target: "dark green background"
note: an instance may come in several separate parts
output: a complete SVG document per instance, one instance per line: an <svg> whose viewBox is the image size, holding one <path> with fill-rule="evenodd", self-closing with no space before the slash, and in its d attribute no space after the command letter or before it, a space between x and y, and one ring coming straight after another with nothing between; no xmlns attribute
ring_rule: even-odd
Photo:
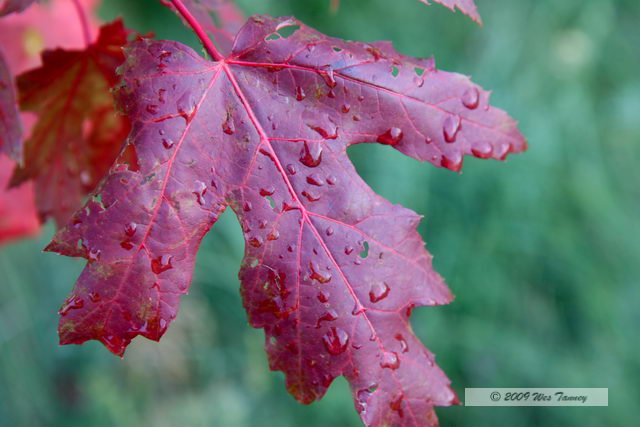
<svg viewBox="0 0 640 427"><path fill-rule="evenodd" d="M248 14L294 15L329 35L364 41L391 39L402 53L418 56L435 55L440 68L472 75L476 82L494 91L492 102L517 118L530 143L529 151L504 163L467 158L461 175L414 161L385 146L357 146L349 152L366 181L383 196L427 216L419 228L435 258L434 263L458 298L450 306L416 309L411 324L435 355L461 396L465 387L609 387L609 408L442 408L437 411L444 426L636 426L640 399L639 280L640 231L637 224L640 201L640 2L633 0L477 0L486 25L482 29L460 14L438 6L427 7L416 0L344 0L337 15L330 14L327 0L241 0L240 4ZM229 211L205 240L199 254L191 295L183 297L180 315L159 344L137 338L122 361L93 341L82 346L57 347L57 311L84 264L80 261L40 252L54 231L49 225L39 238L0 248L0 424L4 426L360 426L345 380L338 379L321 402L308 406L299 405L285 392L282 373L269 372L262 347L263 333L248 327L240 299L237 272L243 251L240 227ZM152 0L105 0L101 15L107 20L123 13L128 26L198 45L176 17Z"/></svg>

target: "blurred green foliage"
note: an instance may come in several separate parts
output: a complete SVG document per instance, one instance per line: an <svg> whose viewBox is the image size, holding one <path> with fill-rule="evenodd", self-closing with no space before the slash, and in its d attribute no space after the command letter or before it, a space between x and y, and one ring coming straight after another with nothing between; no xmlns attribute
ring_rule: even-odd
<svg viewBox="0 0 640 427"><path fill-rule="evenodd" d="M443 426L637 426L637 403L640 399L639 285L640 139L640 3L636 0L478 0L485 28L439 6L427 7L415 0L342 0L338 14L329 13L329 0L242 0L238 2L248 14L294 15L327 34L360 41L391 39L402 53L418 56L435 55L440 68L472 75L477 83L494 90L493 102L516 117L530 142L530 150L503 163L468 158L461 175L410 160L386 146L356 146L349 152L365 180L381 195L427 216L419 228L435 258L435 265L458 297L450 306L416 309L412 324L424 343L433 351L461 396L465 387L609 387L610 407L590 408L440 408L438 412ZM39 238L0 248L0 426L359 426L346 382L339 378L321 402L308 406L299 405L285 392L282 374L268 371L262 333L249 327L241 304L237 274L243 250L240 227L229 211L202 243L191 294L183 298L180 315L160 344L138 338L120 361L95 342L77 346L57 347L57 310L83 266L81 261L39 252L54 232L50 225ZM173 14L154 1L105 0L101 12L106 20L122 14L130 28L199 45Z"/></svg>

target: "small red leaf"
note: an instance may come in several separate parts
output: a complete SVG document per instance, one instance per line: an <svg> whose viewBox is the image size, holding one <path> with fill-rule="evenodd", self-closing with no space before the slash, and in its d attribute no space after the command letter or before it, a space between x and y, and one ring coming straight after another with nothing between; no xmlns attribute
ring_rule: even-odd
<svg viewBox="0 0 640 427"><path fill-rule="evenodd" d="M18 77L21 109L39 114L38 120L25 144L25 165L15 171L11 184L16 185L28 179L35 179L38 209L44 218L52 216L59 225L65 223L82 202L83 197L92 190L114 160L129 130L129 123L127 118L115 112L110 88L117 82L115 70L124 60L121 48L127 41L128 34L120 20L102 27L97 41L83 50L61 50L45 51L43 55L43 65Z"/></svg>
<svg viewBox="0 0 640 427"><path fill-rule="evenodd" d="M59 322L61 344L99 340L119 356L137 334L158 341L178 312L179 297L188 291L199 243L228 205L238 217L245 237L245 256L240 273L243 300L252 326L264 329L270 368L285 372L288 391L304 404L321 398L335 377L343 374L351 384L356 407L366 425L437 425L433 406L457 403L448 379L410 328L409 317L414 306L447 304L453 296L433 266L416 227L421 219L416 213L380 198L361 180L346 153L348 145L379 142L419 160L459 171L463 154L502 158L509 152L522 152L527 146L513 119L488 103L490 95L462 75L436 70L433 59L416 59L397 53L389 42L366 44L327 37L294 19L254 16L237 34L232 53L222 61L210 62L179 42L139 40L128 47L118 99L134 123L127 147L137 153L138 163L134 169L117 162L89 201L55 237L46 250L89 260L65 306L72 303ZM100 294L99 302L91 302L90 294Z"/></svg>

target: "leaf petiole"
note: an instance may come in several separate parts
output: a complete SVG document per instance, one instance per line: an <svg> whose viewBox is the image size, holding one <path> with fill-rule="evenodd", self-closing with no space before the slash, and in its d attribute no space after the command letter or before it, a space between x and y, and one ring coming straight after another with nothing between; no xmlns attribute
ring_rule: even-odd
<svg viewBox="0 0 640 427"><path fill-rule="evenodd" d="M214 60L219 61L223 60L224 56L220 53L211 40L204 29L182 2L181 0L170 0L171 3L191 27L203 44L205 48L211 55ZM161 0L161 3L166 6L169 5L167 1Z"/></svg>

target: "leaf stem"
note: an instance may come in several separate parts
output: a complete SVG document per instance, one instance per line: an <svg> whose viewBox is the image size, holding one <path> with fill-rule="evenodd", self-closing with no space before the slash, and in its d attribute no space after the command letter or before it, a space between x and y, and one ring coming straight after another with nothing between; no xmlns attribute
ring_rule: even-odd
<svg viewBox="0 0 640 427"><path fill-rule="evenodd" d="M86 12L80 2L80 0L72 0L79 18L81 25L84 39L87 46L91 45L92 39Z"/></svg>
<svg viewBox="0 0 640 427"><path fill-rule="evenodd" d="M184 5L181 0L170 0L173 5L181 16L186 20L200 40L205 48L213 58L214 60L219 61L223 60L224 56L219 52L201 25ZM167 5L166 0L160 0L163 4Z"/></svg>

